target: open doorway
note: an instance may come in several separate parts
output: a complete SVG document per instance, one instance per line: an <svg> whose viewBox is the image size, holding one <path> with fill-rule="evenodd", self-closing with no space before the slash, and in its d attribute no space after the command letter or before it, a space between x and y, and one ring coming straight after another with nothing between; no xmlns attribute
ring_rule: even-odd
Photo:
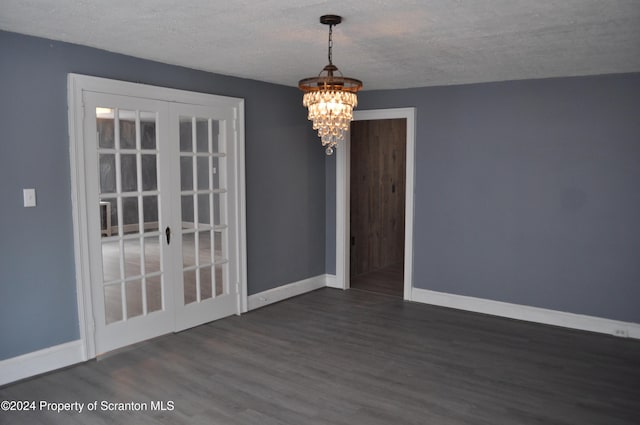
<svg viewBox="0 0 640 425"><path fill-rule="evenodd" d="M354 111L354 122L362 121L396 119L397 118L405 119L406 131L405 181L404 230L403 299L408 301L412 300L413 276L413 257L414 187L416 131L416 108L398 108ZM350 208L351 144L348 140L337 152L336 161L336 270L335 279L328 279L327 286L343 289L351 288L350 275Z"/></svg>
<svg viewBox="0 0 640 425"><path fill-rule="evenodd" d="M352 122L350 133L350 237L349 258L350 288L372 291L399 297L403 297L404 287L403 268L404 264L405 226L406 152L406 117L393 119L363 120Z"/></svg>

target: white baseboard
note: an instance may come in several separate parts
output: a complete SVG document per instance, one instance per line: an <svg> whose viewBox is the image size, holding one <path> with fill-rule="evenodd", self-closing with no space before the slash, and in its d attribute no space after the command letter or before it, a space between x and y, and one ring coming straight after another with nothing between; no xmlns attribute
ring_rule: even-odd
<svg viewBox="0 0 640 425"><path fill-rule="evenodd" d="M327 286L327 275L320 275L313 277L281 286L248 296L248 311L253 310L288 298L306 293Z"/></svg>
<svg viewBox="0 0 640 425"><path fill-rule="evenodd" d="M327 274L326 277L326 286L328 287L340 289L345 289L341 286L340 286L337 280L337 276L335 275L331 275Z"/></svg>
<svg viewBox="0 0 640 425"><path fill-rule="evenodd" d="M0 385L4 385L13 382L85 361L83 345L80 339L73 341L0 361Z"/></svg>
<svg viewBox="0 0 640 425"><path fill-rule="evenodd" d="M535 307L472 297L445 293L416 288L412 288L411 300L417 302L481 313L497 316L574 329L614 335L621 337L640 339L640 324L625 322L602 318Z"/></svg>

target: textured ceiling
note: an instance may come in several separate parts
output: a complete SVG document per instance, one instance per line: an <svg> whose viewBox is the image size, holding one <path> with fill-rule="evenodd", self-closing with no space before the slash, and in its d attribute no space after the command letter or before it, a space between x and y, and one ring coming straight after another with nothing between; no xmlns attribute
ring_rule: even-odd
<svg viewBox="0 0 640 425"><path fill-rule="evenodd" d="M340 14L345 20L334 29L334 62L346 76L363 80L366 89L386 89L521 79L640 71L640 0L347 0L335 1L299 0L0 0L0 29L95 47L111 51L212 72L295 86L299 79L317 74L327 62L327 27L317 22L321 14Z"/></svg>

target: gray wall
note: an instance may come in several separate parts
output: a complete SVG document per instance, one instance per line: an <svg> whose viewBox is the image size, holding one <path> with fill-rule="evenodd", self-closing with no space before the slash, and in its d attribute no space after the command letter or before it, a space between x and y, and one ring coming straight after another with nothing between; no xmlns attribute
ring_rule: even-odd
<svg viewBox="0 0 640 425"><path fill-rule="evenodd" d="M592 77L536 80L417 89L363 92L359 97L360 110L399 107L417 107L416 172L414 250L414 287L640 323L640 114L640 73ZM327 252L327 268L331 273L335 254L332 246ZM327 163L327 182L335 171L334 163ZM327 204L327 215L334 214L335 206ZM328 227L328 238L336 229Z"/></svg>
<svg viewBox="0 0 640 425"><path fill-rule="evenodd" d="M0 31L0 210L1 214L0 265L0 360L77 339L79 334L76 304L67 119L67 73L71 72L181 89L245 98L246 144L248 285L250 294L320 274L325 273L325 196L324 155L301 104L301 94L294 88L212 74L115 54L100 50ZM22 188L37 188L37 208L22 208Z"/></svg>

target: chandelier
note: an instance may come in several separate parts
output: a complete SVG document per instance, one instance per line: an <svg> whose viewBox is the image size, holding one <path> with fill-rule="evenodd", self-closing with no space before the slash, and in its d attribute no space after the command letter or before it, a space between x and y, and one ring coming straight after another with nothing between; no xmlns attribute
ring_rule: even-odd
<svg viewBox="0 0 640 425"><path fill-rule="evenodd" d="M323 146L326 146L326 154L331 156L337 143L344 141L345 133L349 128L350 122L353 118L353 109L357 104L356 92L362 88L362 82L356 79L344 77L338 69L332 62L332 49L333 45L332 34L333 26L338 25L343 20L339 15L322 15L319 22L329 26L328 56L329 64L325 66L318 76L299 80L298 87L304 92L303 99L303 105L308 108L308 119L313 122L313 129L317 130Z"/></svg>

